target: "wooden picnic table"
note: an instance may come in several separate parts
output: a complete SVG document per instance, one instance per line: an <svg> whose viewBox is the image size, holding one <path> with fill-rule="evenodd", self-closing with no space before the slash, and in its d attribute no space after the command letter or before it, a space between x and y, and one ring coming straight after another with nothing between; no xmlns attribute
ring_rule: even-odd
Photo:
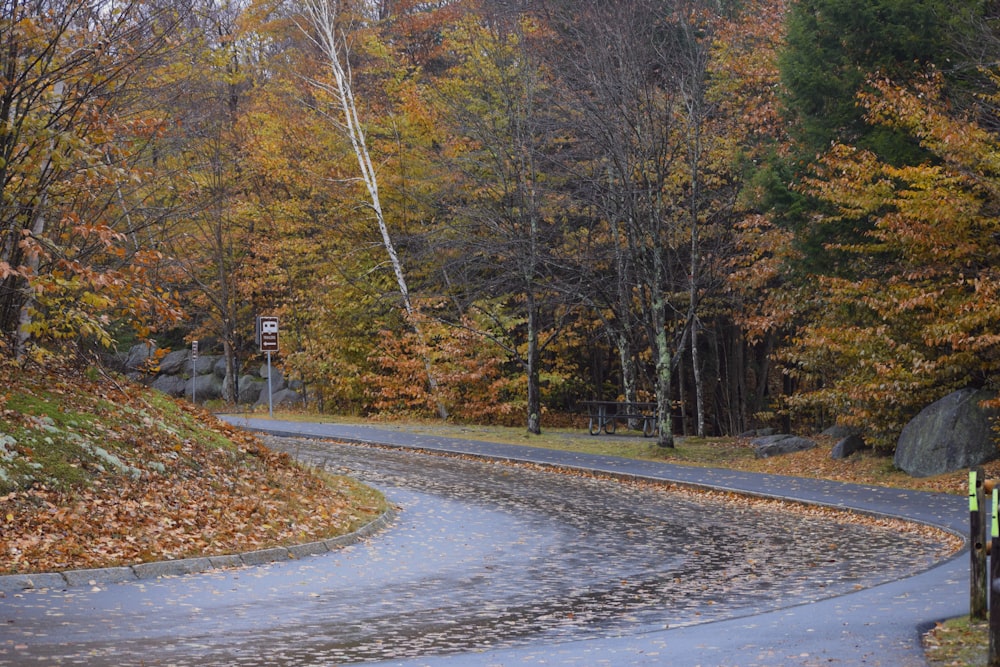
<svg viewBox="0 0 1000 667"><path fill-rule="evenodd" d="M633 422L642 422L641 427L642 432L645 437L650 437L656 434L657 428L657 404L653 402L597 401L585 401L581 403L588 409L589 427L589 433L596 436L602 432L609 434L614 434L619 423L627 426Z"/></svg>

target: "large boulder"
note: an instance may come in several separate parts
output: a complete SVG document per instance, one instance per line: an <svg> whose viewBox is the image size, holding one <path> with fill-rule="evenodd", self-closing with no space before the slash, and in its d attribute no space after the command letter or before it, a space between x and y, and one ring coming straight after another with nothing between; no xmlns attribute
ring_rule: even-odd
<svg viewBox="0 0 1000 667"><path fill-rule="evenodd" d="M278 391L286 387L283 371L272 364L270 370L272 392ZM262 364L259 371L258 375L266 381L268 378L268 364Z"/></svg>
<svg viewBox="0 0 1000 667"><path fill-rule="evenodd" d="M306 403L304 397L296 391L285 388L276 391L272 389L271 396L271 403L272 407L284 406L289 407L302 406ZM257 404L259 406L267 406L269 398L267 389L265 385L260 394Z"/></svg>
<svg viewBox="0 0 1000 667"><path fill-rule="evenodd" d="M787 434L778 434L755 439L751 442L757 458L766 458L811 449L817 446L816 442L810 439Z"/></svg>
<svg viewBox="0 0 1000 667"><path fill-rule="evenodd" d="M159 367L159 373L166 375L179 375L191 372L190 353L189 349L179 349L171 352L166 355L160 360Z"/></svg>
<svg viewBox="0 0 1000 667"><path fill-rule="evenodd" d="M242 404L251 403L249 404L257 403L261 396L262 390L266 390L266 381L251 375L244 375L239 378L238 384L239 388L238 395L238 402Z"/></svg>
<svg viewBox="0 0 1000 667"><path fill-rule="evenodd" d="M204 354L199 354L197 359L193 364L196 375L202 375L214 373L214 368L220 357L216 355Z"/></svg>
<svg viewBox="0 0 1000 667"><path fill-rule="evenodd" d="M274 393L272 397L273 406L296 406L300 407L305 404L305 400L303 396L294 390L286 388Z"/></svg>
<svg viewBox="0 0 1000 667"><path fill-rule="evenodd" d="M130 348L126 356L124 364L127 371L145 370L146 366L156 349L155 345L144 343L134 345Z"/></svg>
<svg viewBox="0 0 1000 667"><path fill-rule="evenodd" d="M183 396L186 389L186 381L182 378L178 376L166 375L159 375L150 385L151 387L169 395L175 397L179 397Z"/></svg>
<svg viewBox="0 0 1000 667"><path fill-rule="evenodd" d="M185 395L189 397L192 395L192 385L194 388L194 397L195 401L200 403L221 398L222 390L222 381L212 373L203 375L199 375L189 379L186 383L185 390Z"/></svg>
<svg viewBox="0 0 1000 667"><path fill-rule="evenodd" d="M1000 455L992 428L992 421L999 413L995 410L981 408L980 403L995 396L989 392L967 388L955 392L926 407L904 427L897 444L894 460L896 467L915 477L926 477L968 468L995 459Z"/></svg>
<svg viewBox="0 0 1000 667"><path fill-rule="evenodd" d="M850 434L840 440L831 450L831 459L844 459L849 457L856 452L866 449L866 444L862 437L856 434Z"/></svg>

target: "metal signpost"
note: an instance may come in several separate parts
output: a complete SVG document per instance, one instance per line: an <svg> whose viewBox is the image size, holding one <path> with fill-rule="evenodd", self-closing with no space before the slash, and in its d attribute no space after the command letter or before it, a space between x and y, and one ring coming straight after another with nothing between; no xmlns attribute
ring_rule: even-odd
<svg viewBox="0 0 1000 667"><path fill-rule="evenodd" d="M268 395L269 415L273 420L272 386L271 374L271 352L277 352L279 348L278 340L278 317L262 316L258 318L257 325L258 340L261 352L265 352L267 359L267 377Z"/></svg>
<svg viewBox="0 0 1000 667"><path fill-rule="evenodd" d="M191 354L192 364L191 386L192 384L192 403L196 403L196 387L198 374L197 373L198 341L196 340L192 342Z"/></svg>

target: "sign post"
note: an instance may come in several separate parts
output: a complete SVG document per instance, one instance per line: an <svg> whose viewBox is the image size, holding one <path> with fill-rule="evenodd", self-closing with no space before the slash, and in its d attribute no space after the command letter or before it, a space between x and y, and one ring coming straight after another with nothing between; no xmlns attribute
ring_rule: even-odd
<svg viewBox="0 0 1000 667"><path fill-rule="evenodd" d="M257 326L258 340L261 351L266 353L267 361L267 376L269 415L273 420L273 413L271 369L271 353L279 350L278 337L278 317L262 316L258 318Z"/></svg>
<svg viewBox="0 0 1000 667"><path fill-rule="evenodd" d="M199 343L195 339L192 343L191 351L192 369L191 379L192 391L192 403L196 403L197 366L198 352Z"/></svg>

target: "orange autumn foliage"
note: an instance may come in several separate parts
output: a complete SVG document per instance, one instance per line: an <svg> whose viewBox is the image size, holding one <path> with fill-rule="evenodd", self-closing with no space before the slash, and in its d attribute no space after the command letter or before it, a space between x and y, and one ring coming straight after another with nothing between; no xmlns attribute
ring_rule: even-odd
<svg viewBox="0 0 1000 667"><path fill-rule="evenodd" d="M853 259L852 270L844 275L821 277L814 301L815 319L801 331L789 356L803 378L825 379L791 401L797 407L822 406L842 416L844 422L867 429L874 442L889 449L907 419L925 404L960 386L988 384L1000 370L1000 247L997 243L1000 227L994 202L1000 190L1000 135L952 111L941 95L942 79L933 74L907 88L878 77L870 82L873 91L860 96L870 122L909 132L932 157L922 164L898 166L886 163L872 152L837 144L826 154L805 186L808 192L836 206L835 214L818 217L815 224L832 225L851 220L870 220L870 229L859 243L835 247Z"/></svg>

